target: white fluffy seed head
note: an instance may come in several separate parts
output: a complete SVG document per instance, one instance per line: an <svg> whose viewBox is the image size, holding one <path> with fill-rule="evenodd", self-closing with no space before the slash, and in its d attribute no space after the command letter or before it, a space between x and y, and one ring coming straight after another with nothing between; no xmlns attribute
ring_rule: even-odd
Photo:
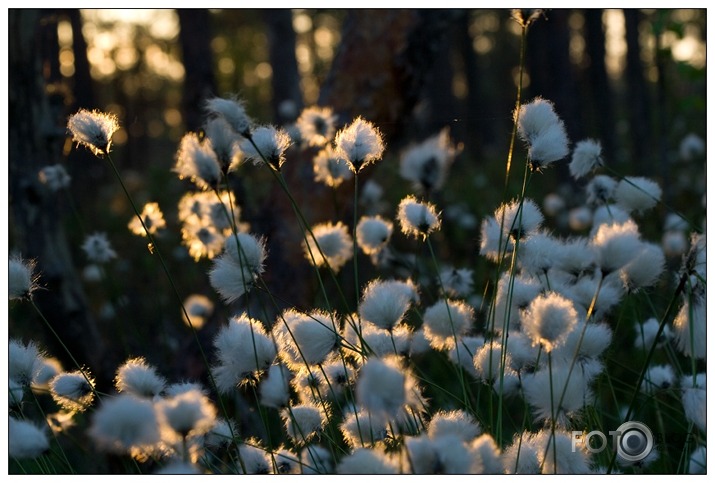
<svg viewBox="0 0 715 483"><path fill-rule="evenodd" d="M136 235L146 237L148 232L149 234L154 235L157 231L166 227L166 222L158 203L154 202L144 204L141 215L141 221L138 217L134 216L127 225L130 231Z"/></svg>
<svg viewBox="0 0 715 483"><path fill-rule="evenodd" d="M216 189L221 178L221 166L212 146L210 139L206 138L202 141L196 133L186 133L181 140L176 158L176 163L173 170L182 179L187 178L194 183L202 190Z"/></svg>
<svg viewBox="0 0 715 483"><path fill-rule="evenodd" d="M494 219L499 226L502 227L502 234L503 238L523 238L535 231L540 227L543 221L543 217L537 205L531 200L526 197L521 204L517 199L499 206L494 214Z"/></svg>
<svg viewBox="0 0 715 483"><path fill-rule="evenodd" d="M415 187L423 192L429 193L433 190L438 190L442 188L446 180L449 169L459 149L451 145L449 137L449 128L444 128L441 132L416 145L410 147L402 153L400 160L400 173L401 177L413 183Z"/></svg>
<svg viewBox="0 0 715 483"><path fill-rule="evenodd" d="M287 309L277 320L273 330L274 335L281 349L281 357L291 368L298 369L307 365L312 365L324 362L329 353L337 347L339 341L339 337L334 314L316 310L307 315L292 309Z"/></svg>
<svg viewBox="0 0 715 483"><path fill-rule="evenodd" d="M464 268L460 269L450 267L446 267L440 271L440 279L444 289L447 294L454 297L468 297L473 292L473 270Z"/></svg>
<svg viewBox="0 0 715 483"><path fill-rule="evenodd" d="M706 306L705 302L700 300L696 297L691 297L691 301L685 300L677 314L673 322L673 329L676 346L684 355L700 359L704 359L706 355L707 344L706 340Z"/></svg>
<svg viewBox="0 0 715 483"><path fill-rule="evenodd" d="M140 398L153 398L159 395L164 389L166 385L166 380L156 372L155 368L147 363L143 357L128 359L117 371L115 379L115 386L119 392L125 392Z"/></svg>
<svg viewBox="0 0 715 483"><path fill-rule="evenodd" d="M694 423L704 434L706 431L706 419L707 414L706 399L706 373L700 373L696 375L694 382L692 374L681 377L681 387L682 391L681 402L682 402L685 416L688 421Z"/></svg>
<svg viewBox="0 0 715 483"><path fill-rule="evenodd" d="M292 375L288 368L283 365L275 364L268 369L267 377L262 380L259 387L261 404L268 407L277 408L281 408L287 406L290 398L290 380Z"/></svg>
<svg viewBox="0 0 715 483"><path fill-rule="evenodd" d="M411 304L418 301L416 289L412 281L382 281L375 278L365 287L358 311L361 319L384 329L391 329L401 322Z"/></svg>
<svg viewBox="0 0 715 483"><path fill-rule="evenodd" d="M14 339L9 340L8 355L8 378L28 387L35 377L37 369L43 358L42 354L36 344L31 341L24 345L21 341Z"/></svg>
<svg viewBox="0 0 715 483"><path fill-rule="evenodd" d="M24 260L19 256L10 256L9 261L8 290L10 300L18 299L29 298L38 287L37 283L38 277L32 274L36 264L34 260Z"/></svg>
<svg viewBox="0 0 715 483"><path fill-rule="evenodd" d="M486 382L490 383L498 380L502 372L506 372L511 365L510 357L508 353L503 358L503 349L500 343L491 341L484 344L475 354L473 360L477 377ZM502 359L504 359L504 368L502 371Z"/></svg>
<svg viewBox="0 0 715 483"><path fill-rule="evenodd" d="M201 329L212 315L214 308L214 303L206 296L199 294L191 294L184 302L184 306L186 310L187 314L182 314L183 320L187 325L196 329Z"/></svg>
<svg viewBox="0 0 715 483"><path fill-rule="evenodd" d="M156 408L164 441L171 443L179 442L184 438L202 435L208 432L216 422L216 408L201 391L193 389L157 402Z"/></svg>
<svg viewBox="0 0 715 483"><path fill-rule="evenodd" d="M382 415L372 414L366 410L350 406L344 411L345 417L340 427L344 440L353 448L357 448L368 445L369 446L386 438L388 433L387 428L387 421Z"/></svg>
<svg viewBox="0 0 715 483"><path fill-rule="evenodd" d="M240 233L226 237L224 248L226 253L232 258L234 262L246 268L253 273L258 274L263 273L266 256L265 240L257 237L248 233Z"/></svg>
<svg viewBox="0 0 715 483"><path fill-rule="evenodd" d="M243 156L239 146L238 135L233 130L227 121L222 117L215 117L207 121L204 125L204 131L219 162L222 170L233 171L237 169L243 162Z"/></svg>
<svg viewBox="0 0 715 483"><path fill-rule="evenodd" d="M521 318L523 331L531 338L534 345L541 345L547 353L564 342L577 323L578 319L577 313L572 302L555 292L550 292L534 299L523 314Z"/></svg>
<svg viewBox="0 0 715 483"><path fill-rule="evenodd" d="M461 337L459 338L456 346L450 349L448 355L451 362L461 367L474 377L478 377L474 362L474 356L484 344L484 338L480 336L475 337Z"/></svg>
<svg viewBox="0 0 715 483"><path fill-rule="evenodd" d="M655 318L651 318L640 324L636 324L635 331L636 337L634 342L634 346L649 351L655 341L659 326L659 321ZM668 325L665 325L661 334L657 341L657 347L661 347L673 337L673 335Z"/></svg>
<svg viewBox="0 0 715 483"><path fill-rule="evenodd" d="M401 200L398 207L397 218L400 224L402 232L406 235L418 238L425 238L434 231L439 230L441 226L441 221L434 205L427 202L419 202L415 197L410 195Z"/></svg>
<svg viewBox="0 0 715 483"><path fill-rule="evenodd" d="M641 177L626 177L619 182L614 191L614 195L617 205L621 207L628 212L643 212L655 206L660 200L662 191L657 183L647 178Z"/></svg>
<svg viewBox="0 0 715 483"><path fill-rule="evenodd" d="M117 117L113 114L109 113L103 113L97 110L91 111L85 109L81 109L77 112L69 117L67 127L68 131L72 134L74 142L83 145L89 149L97 156L108 154L111 148L111 140L112 136L119 128Z"/></svg>
<svg viewBox="0 0 715 483"><path fill-rule="evenodd" d="M366 166L381 159L385 147L383 142L382 135L378 129L371 123L358 116L350 125L344 128L335 135L335 148L339 155L348 161L353 172L358 173Z"/></svg>
<svg viewBox="0 0 715 483"><path fill-rule="evenodd" d="M290 136L282 129L277 129L272 126L263 126L255 128L251 134L252 141L247 139L243 140L240 145L246 159L252 161L256 166L266 163L275 170L279 171L285 161L285 152L292 143Z"/></svg>
<svg viewBox="0 0 715 483"><path fill-rule="evenodd" d="M300 444L304 444L309 441L321 431L327 420L319 407L309 404L303 404L283 409L281 414L287 434L293 441Z"/></svg>
<svg viewBox="0 0 715 483"><path fill-rule="evenodd" d="M431 439L435 439L443 436L452 435L456 435L465 442L469 442L481 434L481 429L479 425L470 414L462 410L453 410L451 411L441 411L436 413L429 422L428 434Z"/></svg>
<svg viewBox="0 0 715 483"><path fill-rule="evenodd" d="M313 158L313 166L314 180L332 188L338 188L343 182L352 178L353 174L349 163L337 154L329 144Z"/></svg>
<svg viewBox="0 0 715 483"><path fill-rule="evenodd" d="M39 181L46 186L50 191L55 192L70 186L71 178L63 166L57 163L56 165L46 166L39 171L38 176Z"/></svg>
<svg viewBox="0 0 715 483"><path fill-rule="evenodd" d="M106 263L117 256L116 252L112 248L106 233L102 233L96 232L86 237L82 246L82 248L85 252L89 261L100 264Z"/></svg>
<svg viewBox="0 0 715 483"><path fill-rule="evenodd" d="M371 217L363 216L358 224L356 232L358 245L366 255L372 255L380 252L388 243L392 234L393 228L392 222L386 220L381 217L376 215Z"/></svg>
<svg viewBox="0 0 715 483"><path fill-rule="evenodd" d="M532 102L521 105L519 110L514 113L515 121L517 121L517 131L522 140L528 145L530 161L532 170L538 170L553 162L563 158L568 154L568 139L563 123L554 110L553 103L537 96Z"/></svg>
<svg viewBox="0 0 715 483"><path fill-rule="evenodd" d="M126 453L134 449L153 445L159 442L160 438L158 419L154 406L151 401L141 399L129 394L124 394L108 399L104 399L93 416L89 434L99 448L116 453Z"/></svg>
<svg viewBox="0 0 715 483"><path fill-rule="evenodd" d="M598 175L593 177L586 187L587 199L587 203L592 206L604 205L612 200L617 185L617 181L606 175Z"/></svg>
<svg viewBox="0 0 715 483"><path fill-rule="evenodd" d="M666 391L672 387L676 381L675 373L670 365L664 364L649 367L647 371L642 385L640 389L643 392L647 394L653 394L662 391Z"/></svg>
<svg viewBox="0 0 715 483"><path fill-rule="evenodd" d="M577 143L572 154L572 159L569 165L569 169L572 176L576 179L582 178L603 164L601 144L597 141L591 139L587 139Z"/></svg>
<svg viewBox="0 0 715 483"><path fill-rule="evenodd" d="M10 458L21 459L33 459L40 456L49 449L49 440L45 430L28 421L14 418L11 415L8 420L8 454Z"/></svg>
<svg viewBox="0 0 715 483"><path fill-rule="evenodd" d="M395 356L382 358L371 358L361 367L358 377L356 390L358 403L372 413L388 416L394 415L406 400L405 380L404 370Z"/></svg>
<svg viewBox="0 0 715 483"><path fill-rule="evenodd" d="M256 275L247 266L237 263L230 254L227 253L214 259L212 263L212 267L209 273L209 280L211 285L226 303L229 304L237 300L246 293L250 291L253 286Z"/></svg>
<svg viewBox="0 0 715 483"><path fill-rule="evenodd" d="M425 337L429 340L432 347L437 350L448 350L455 346L456 341L458 337L466 333L471 326L474 316L474 309L462 301L441 300L425 310L423 317L424 329Z"/></svg>
<svg viewBox="0 0 715 483"><path fill-rule="evenodd" d="M338 465L336 469L337 474L350 475L364 474L365 475L388 474L398 474L398 467L396 463L389 459L386 453L378 449L358 448L351 454L343 458Z"/></svg>
<svg viewBox="0 0 715 483"><path fill-rule="evenodd" d="M352 238L348 232L347 226L340 222L335 224L329 222L312 226L312 234L306 233L306 238L302 243L306 259L318 266L328 266L334 271L338 271L353 257L352 242Z"/></svg>
<svg viewBox="0 0 715 483"><path fill-rule="evenodd" d="M221 329L214 340L214 346L217 351L218 365L212 369L219 390L224 393L228 393L234 390L238 385L247 383L256 377L256 374L270 367L276 356L276 349L272 339L268 337L262 324L258 321L243 314L242 315L230 318L227 326Z"/></svg>
<svg viewBox="0 0 715 483"><path fill-rule="evenodd" d="M637 256L637 255L642 248L642 244L637 225L631 220L622 223L604 224L600 226L592 240L592 244L598 257L599 263L604 276L623 267Z"/></svg>
<svg viewBox="0 0 715 483"><path fill-rule="evenodd" d="M534 416L537 421L554 419L561 424L565 424L569 415L573 414L592 402L593 395L588 385L589 382L581 371L577 370L572 371L569 378L569 363L552 367L551 371L546 368L522 377L522 385L527 402L531 405ZM552 401L551 390L553 390L553 414L552 411ZM561 405L557 407L558 401L561 401Z"/></svg>
<svg viewBox="0 0 715 483"><path fill-rule="evenodd" d="M657 283L665 268L665 255L662 249L657 245L649 243L643 243L639 252L633 259L620 269L619 274L620 279L623 284L626 291L630 293L635 292L642 288L649 287Z"/></svg>
<svg viewBox="0 0 715 483"><path fill-rule="evenodd" d="M90 406L94 398L94 380L90 377L87 378L79 371L67 373L62 373L56 376L50 381L49 386L53 400L63 408L69 411L75 411L82 412ZM86 370L84 374L88 374Z"/></svg>
<svg viewBox="0 0 715 483"><path fill-rule="evenodd" d="M301 138L310 146L323 146L331 141L335 133L335 125L336 117L330 107L325 107L311 106L303 110L296 122L297 127L300 132Z"/></svg>
<svg viewBox="0 0 715 483"><path fill-rule="evenodd" d="M251 121L246 112L242 101L234 99L212 98L205 102L204 108L209 115L217 117L223 118L234 131L242 136L246 136L250 135L251 127Z"/></svg>

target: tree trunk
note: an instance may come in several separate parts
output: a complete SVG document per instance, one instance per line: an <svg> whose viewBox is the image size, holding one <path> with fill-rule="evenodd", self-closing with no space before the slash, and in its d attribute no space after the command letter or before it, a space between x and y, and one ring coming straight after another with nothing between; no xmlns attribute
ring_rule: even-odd
<svg viewBox="0 0 715 483"><path fill-rule="evenodd" d="M38 181L38 172L43 166L56 163L66 136L64 123L67 116L52 110L62 106L48 103L40 62L42 19L39 10L15 9L9 12L10 37L9 46L9 128L10 212L14 246L25 259L35 259L42 289L34 293L35 301L51 325L79 363L90 367L100 380L111 380L111 370L98 329L88 311L85 296L71 257L56 193L52 193ZM72 369L71 360L38 318L36 334L41 334L49 351L63 361L66 368Z"/></svg>
<svg viewBox="0 0 715 483"><path fill-rule="evenodd" d="M612 104L612 95L605 64L605 37L602 19L603 9L589 9L584 11L585 23L586 51L590 62L586 71L586 77L590 91L590 97L592 105L592 114L590 118L595 120L598 137L602 143L604 157L607 162L615 160L614 126Z"/></svg>
<svg viewBox="0 0 715 483"><path fill-rule="evenodd" d="M292 12L288 9L272 9L263 11L263 18L266 25L269 49L269 57L273 74L271 78L273 119L276 124L281 125L294 121L303 109L303 98L300 83L300 77L295 53L296 49L296 36L292 23Z"/></svg>
<svg viewBox="0 0 715 483"><path fill-rule="evenodd" d="M184 89L182 104L183 115L187 131L196 131L201 127L203 118L202 111L203 102L208 98L216 94L216 84L213 69L213 56L211 48L211 29L209 12L205 9L177 9L180 25L179 39L181 44L183 55L183 62L185 70Z"/></svg>
<svg viewBox="0 0 715 483"><path fill-rule="evenodd" d="M444 36L458 12L450 10L365 10L349 10L344 23L340 46L320 93L319 104L332 106L341 122L348 122L359 115L378 124L388 142L404 131L406 120L417 102L428 77L432 74L432 67Z"/></svg>
<svg viewBox="0 0 715 483"><path fill-rule="evenodd" d="M626 73L628 104L628 112L630 125L631 157L630 163L633 167L633 174L641 174L645 162L649 162L652 151L649 147L652 142L650 138L650 113L648 95L648 89L644 78L642 61L640 57L639 26L642 15L637 9L624 9L626 32L627 53L626 58Z"/></svg>

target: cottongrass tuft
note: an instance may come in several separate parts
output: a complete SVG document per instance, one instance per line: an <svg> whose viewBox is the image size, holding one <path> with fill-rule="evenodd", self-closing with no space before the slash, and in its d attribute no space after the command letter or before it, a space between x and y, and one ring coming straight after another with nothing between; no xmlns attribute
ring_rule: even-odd
<svg viewBox="0 0 715 483"><path fill-rule="evenodd" d="M269 456L265 450L260 447L258 442L250 438L243 444L238 445L236 449L237 457L233 459L235 462L237 474L269 474L273 467Z"/></svg>
<svg viewBox="0 0 715 483"><path fill-rule="evenodd" d="M209 115L223 118L234 131L242 136L247 137L251 135L251 121L246 112L243 102L235 99L227 99L217 98L208 99L205 103L204 108Z"/></svg>
<svg viewBox="0 0 715 483"><path fill-rule="evenodd" d="M12 338L9 342L8 353L8 378L17 382L25 386L29 386L34 380L43 359L43 354L33 341L24 344L20 341Z"/></svg>
<svg viewBox="0 0 715 483"><path fill-rule="evenodd" d="M204 130L206 137L210 142L210 146L219 162L221 170L225 172L235 171L243 162L243 157L237 135L225 119L221 117L217 117L208 120L204 125Z"/></svg>
<svg viewBox="0 0 715 483"><path fill-rule="evenodd" d="M184 306L186 310L186 314L182 314L183 319L185 324L197 330L202 328L212 315L214 308L214 303L206 296L199 294L193 294L186 298L184 302Z"/></svg>
<svg viewBox="0 0 715 483"><path fill-rule="evenodd" d="M86 236L84 243L82 244L82 248L85 252L89 261L100 264L106 263L117 256L109 241L106 233L95 232L93 234Z"/></svg>
<svg viewBox="0 0 715 483"><path fill-rule="evenodd" d="M628 212L644 212L655 206L660 200L662 191L657 183L647 178L641 177L626 177L619 182L614 191L614 195L617 205L621 207Z"/></svg>
<svg viewBox="0 0 715 483"><path fill-rule="evenodd" d="M369 322L381 328L390 330L402 321L411 304L417 300L416 288L411 281L382 281L374 278L364 289L362 299L358 308L361 319Z"/></svg>
<svg viewBox="0 0 715 483"><path fill-rule="evenodd" d="M517 131L520 137L529 146L529 163L532 171L538 171L552 163L565 157L568 153L568 145L569 141L563 123L555 112L552 102L538 97L531 102L521 105L519 111L514 113L517 124Z"/></svg>
<svg viewBox="0 0 715 483"><path fill-rule="evenodd" d="M425 239L433 232L440 229L441 225L440 215L438 214L434 205L428 202L419 202L414 196L410 195L401 200L398 207L397 218L400 224L402 232L408 236Z"/></svg>
<svg viewBox="0 0 715 483"><path fill-rule="evenodd" d="M28 421L14 418L11 415L8 420L8 457L15 459L33 459L39 457L45 452L49 450L49 440L45 430Z"/></svg>
<svg viewBox="0 0 715 483"><path fill-rule="evenodd" d="M338 271L353 257L352 242L352 238L348 232L347 226L341 222L333 223L328 222L313 226L311 230L312 234L306 232L304 241L302 243L306 258L317 266L328 266L334 271Z"/></svg>
<svg viewBox="0 0 715 483"><path fill-rule="evenodd" d="M359 221L356 229L357 243L366 255L374 255L380 252L388 243L392 234L393 228L392 222L386 220L379 216L372 216L370 217L364 216Z"/></svg>
<svg viewBox="0 0 715 483"><path fill-rule="evenodd" d="M276 348L273 341L266 333L262 323L243 314L229 319L228 325L220 329L214 340L214 345L219 363L211 369L218 389L221 393L228 394L241 384L245 384L253 381L258 373L269 368L276 357Z"/></svg>
<svg viewBox="0 0 715 483"><path fill-rule="evenodd" d="M261 381L259 386L260 398L260 402L265 406L275 408L281 408L287 406L290 399L290 382L292 375L288 368L280 364L275 364L270 366L267 372L267 376Z"/></svg>
<svg viewBox="0 0 715 483"><path fill-rule="evenodd" d="M429 423L428 434L431 439L435 439L443 436L452 435L459 436L463 441L467 442L471 441L481 434L481 428L475 419L468 412L461 410L454 410L450 411L440 411L433 416Z"/></svg>
<svg viewBox="0 0 715 483"><path fill-rule="evenodd" d="M467 332L472 324L474 316L474 309L462 301L440 300L430 307L426 309L423 318L423 324L425 337L429 340L432 347L437 350L448 350L455 346L457 338Z"/></svg>
<svg viewBox="0 0 715 483"><path fill-rule="evenodd" d="M39 276L33 274L36 264L35 260L24 260L18 255L14 255L9 258L9 267L8 286L9 300L31 298L32 294L38 287Z"/></svg>
<svg viewBox="0 0 715 483"><path fill-rule="evenodd" d="M380 441L384 440L388 436L387 421L383 416L377 414L373 414L364 409L357 409L353 406L349 406L344 411L345 416L340 428L344 439L350 447L357 448L367 446L371 446Z"/></svg>
<svg viewBox="0 0 715 483"><path fill-rule="evenodd" d="M188 178L199 188L205 190L216 189L221 178L221 165L214 151L210 141L207 137L202 141L196 133L187 133L180 141L179 149L176 156L176 163L173 169L178 175L180 179Z"/></svg>
<svg viewBox="0 0 715 483"><path fill-rule="evenodd" d="M323 362L331 351L338 347L339 339L338 329L335 320L335 315L317 310L305 315L293 309L288 309L279 316L273 330L274 336L281 350L281 357L289 366L298 369L306 364L311 365Z"/></svg>
<svg viewBox="0 0 715 483"><path fill-rule="evenodd" d="M452 297L467 297L472 293L473 287L473 270L465 268L459 269L450 267L446 267L440 271L439 279L446 294Z"/></svg>
<svg viewBox="0 0 715 483"><path fill-rule="evenodd" d="M128 224L128 228L136 235L147 237L147 232L153 236L157 231L166 227L166 223L162 212L157 202L151 202L145 204L142 210L141 216L141 220L135 216ZM146 228L146 231L142 225L142 219Z"/></svg>
<svg viewBox="0 0 715 483"><path fill-rule="evenodd" d="M673 329L676 346L684 355L700 359L705 359L707 347L706 330L706 301L697 296L691 296L689 300L684 301L673 322Z"/></svg>
<svg viewBox="0 0 715 483"><path fill-rule="evenodd" d="M296 122L297 127L300 132L302 139L310 146L323 146L332 140L335 133L335 124L336 117L330 107L324 107L312 106L303 110Z"/></svg>
<svg viewBox="0 0 715 483"><path fill-rule="evenodd" d="M385 474L398 474L398 468L395 462L391 461L386 453L378 449L358 448L351 454L343 458L338 465L336 469L337 474L351 475L362 474L366 475Z"/></svg>
<svg viewBox="0 0 715 483"><path fill-rule="evenodd" d="M400 176L413 183L416 188L426 193L441 189L445 183L449 169L460 149L451 145L449 137L449 128L445 128L437 134L416 145L409 147L400 157Z"/></svg>
<svg viewBox="0 0 715 483"><path fill-rule="evenodd" d="M565 424L568 416L577 412L593 401L593 395L589 386L589 382L581 371L577 370L572 371L570 377L568 376L569 370L568 364L554 366L551 370L543 369L531 374L522 377L522 382L525 398L532 407L535 420L539 421L555 419L560 424ZM552 406L554 411L552 415Z"/></svg>
<svg viewBox="0 0 715 483"><path fill-rule="evenodd" d="M73 137L73 141L77 143L85 146L93 152L97 157L109 153L111 146L111 140L112 136L119 128L117 117L113 114L109 113L103 113L97 110L91 111L81 108L78 112L70 116L68 120L67 128Z"/></svg>
<svg viewBox="0 0 715 483"><path fill-rule="evenodd" d="M166 386L166 379L158 374L153 366L149 365L143 357L138 357L129 359L118 369L115 379L115 386L119 392L125 392L140 398L154 398L160 395Z"/></svg>
<svg viewBox="0 0 715 483"><path fill-rule="evenodd" d="M288 437L298 444L305 444L319 433L327 422L327 419L321 409L315 406L308 404L303 404L283 409L281 414Z"/></svg>
<svg viewBox="0 0 715 483"><path fill-rule="evenodd" d="M549 292L534 299L523 313L521 318L523 331L531 338L534 345L541 345L548 354L565 341L569 334L575 327L578 321L578 317L572 301L554 292Z"/></svg>
<svg viewBox="0 0 715 483"><path fill-rule="evenodd" d="M179 442L187 438L202 435L208 432L216 424L216 408L201 391L193 389L159 401L156 405L156 409L161 429L163 442Z"/></svg>
<svg viewBox="0 0 715 483"><path fill-rule="evenodd" d="M92 424L88 433L100 449L118 453L127 453L137 448L143 448L157 444L160 440L159 423L153 402L126 394L104 399L92 418Z"/></svg>
<svg viewBox="0 0 715 483"><path fill-rule="evenodd" d="M314 181L322 183L331 188L338 188L343 182L352 178L353 174L349 162L343 159L329 144L313 158L313 165Z"/></svg>
<svg viewBox="0 0 715 483"><path fill-rule="evenodd" d="M64 409L71 411L81 412L87 409L92 403L94 399L94 379L86 377L87 371L83 373L78 371L67 373L62 373L54 377L49 384L51 395L54 401Z"/></svg>
<svg viewBox="0 0 715 483"><path fill-rule="evenodd" d="M365 120L361 117L357 117L350 125L344 128L335 135L335 148L339 155L349 162L351 170L356 174L360 172L364 167L381 159L385 147L383 142L382 135L378 129L371 123Z"/></svg>
<svg viewBox="0 0 715 483"><path fill-rule="evenodd" d="M369 358L359 371L356 393L358 403L370 412L380 416L390 416L395 414L405 402L407 396L405 388L405 370L400 364L396 356L381 358Z"/></svg>
<svg viewBox="0 0 715 483"><path fill-rule="evenodd" d="M706 433L707 416L706 395L706 373L698 373L694 379L692 375L686 375L682 376L680 385L682 391L681 400L686 420L692 423L704 433Z"/></svg>
<svg viewBox="0 0 715 483"><path fill-rule="evenodd" d="M500 205L494 213L494 219L502 228L502 237L509 238L515 239L525 237L538 230L543 222L543 216L537 204L531 199L525 198L522 202L516 200Z"/></svg>
<svg viewBox="0 0 715 483"><path fill-rule="evenodd" d="M590 139L586 139L576 144L572 154L572 160L569 166L570 173L575 179L579 179L585 176L603 164L601 146L600 142Z"/></svg>
<svg viewBox="0 0 715 483"><path fill-rule="evenodd" d="M285 160L285 152L292 143L290 136L282 129L277 129L272 126L263 126L256 128L252 133L250 138L241 142L241 149L246 159L251 161L257 166L266 163L275 170L279 172Z"/></svg>
<svg viewBox="0 0 715 483"><path fill-rule="evenodd" d="M46 166L39 171L38 176L39 181L46 186L52 192L56 192L62 189L68 188L70 186L71 178L63 166L59 164Z"/></svg>

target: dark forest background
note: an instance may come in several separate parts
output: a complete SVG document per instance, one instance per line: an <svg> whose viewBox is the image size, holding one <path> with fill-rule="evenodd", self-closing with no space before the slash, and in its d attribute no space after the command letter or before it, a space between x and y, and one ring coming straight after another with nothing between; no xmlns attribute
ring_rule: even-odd
<svg viewBox="0 0 715 483"><path fill-rule="evenodd" d="M202 101L208 97L238 94L257 123L292 123L306 106L331 105L343 123L361 114L384 132L389 154L370 174L386 188L388 198L400 199L405 189L397 178L399 149L449 126L452 137L464 146L441 200L444 206L458 202L478 220L495 209L501 198L518 74L520 29L507 10L245 10L81 11L77 9L9 10L9 250L37 260L43 288L35 299L80 362L96 369L99 379L110 380L117 365L130 355L141 355L190 379L203 369L166 280L142 240L126 230L132 211L106 164L83 149L74 149L65 129L67 116L81 108L114 112L123 128L114 136L113 157L137 202L159 201L170 227L160 239L171 259L181 290L214 296L205 276L211 262L193 263L180 243L175 203L190 186L170 172L180 137L202 123ZM653 177L661 184L667 204L702 221L705 186L704 162L688 162L680 144L690 134L706 139L705 10L634 10L573 9L548 11L530 27L527 39L524 100L539 96L553 100L573 142L589 137L602 141L606 163L624 174ZM270 178L254 171L240 176L233 186L242 208L242 218L262 234L280 233L283 213L271 207ZM91 284L82 277L86 259L80 247L86 233L107 232L118 254L109 284ZM12 305L9 324L12 336L38 340L60 359L63 353L27 306ZM539 179L536 193L558 192L572 208L580 205L583 196L563 165ZM452 233L449 258L474 266L477 262L478 225ZM61 163L72 177L71 191L51 195L38 183L37 172L45 165ZM271 286L295 303L312 303L292 280L282 279L280 265L271 266ZM217 327L234 311L222 306L200 335L208 347ZM293 184L304 184L303 201L318 196L321 192L295 168ZM274 252L276 263L292 264L292 258ZM286 164L310 163L295 152ZM337 196L347 203L352 193L348 189Z"/></svg>

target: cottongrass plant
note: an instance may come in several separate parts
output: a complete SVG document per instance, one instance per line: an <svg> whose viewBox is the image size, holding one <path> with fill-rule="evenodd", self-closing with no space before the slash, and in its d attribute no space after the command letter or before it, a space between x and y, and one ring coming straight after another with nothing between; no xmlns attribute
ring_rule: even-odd
<svg viewBox="0 0 715 483"><path fill-rule="evenodd" d="M9 340L9 456L16 471L73 472L70 450L112 455L127 473L188 474L223 473L256 474L502 474L646 472L651 471L704 472L706 424L706 239L680 215L665 222L663 240L652 240L642 221L661 204L661 189L653 179L618 175L608 166L597 139L577 141L571 154L564 124L551 100L539 98L523 103L519 89L502 202L478 221L477 262L451 260L449 205L431 195L449 184L449 171L460 151L444 131L401 152L400 174L408 184L394 196L373 180L357 184L388 151L378 127L360 117L341 127L329 107L306 107L295 126L300 135L291 140L286 127L253 124L241 100L214 98L205 102L204 138L188 132L178 145L174 173L194 183L177 206L181 242L192 260L206 264L206 280L215 293L180 291L155 237L163 229L163 243L174 230L155 202L138 211L111 158L111 137L120 128L114 115L81 110L67 122L73 140L109 163L134 208L130 231L147 238L174 290L184 321L193 333L205 367L182 380L152 362L156 354L126 354L109 388L82 365L65 369L34 341ZM292 206L302 239L294 240L318 283L312 304L300 306L271 291L266 280L278 275L267 247L281 244L243 222L241 208L229 187L230 176L249 177L255 169L268 169ZM298 203L281 171L298 148L312 154L314 180L336 190L354 176L352 220L313 220L311 208ZM659 439L652 454L634 465L610 449L596 455L571 437L572 431L612 431L627 419L644 421ZM34 304L44 287L35 262L16 255L9 258L9 298L16 304ZM534 189L540 177L562 167L583 185L584 204L569 214L564 198L554 194L540 204ZM112 272L117 252L99 231L87 237L82 246L89 260ZM522 157L521 191L515 196L508 190L511 165ZM565 214L576 231L567 235L553 230L551 217ZM50 188L63 182L62 172L45 168L43 177ZM524 33L540 14L515 16ZM370 258L376 271L358 272L358 257ZM680 432L687 443L677 446L666 441L671 432ZM398 253L405 243L415 251L413 257ZM340 273L352 260L353 274ZM208 339L196 333L216 329ZM41 409L54 404L54 415Z"/></svg>

